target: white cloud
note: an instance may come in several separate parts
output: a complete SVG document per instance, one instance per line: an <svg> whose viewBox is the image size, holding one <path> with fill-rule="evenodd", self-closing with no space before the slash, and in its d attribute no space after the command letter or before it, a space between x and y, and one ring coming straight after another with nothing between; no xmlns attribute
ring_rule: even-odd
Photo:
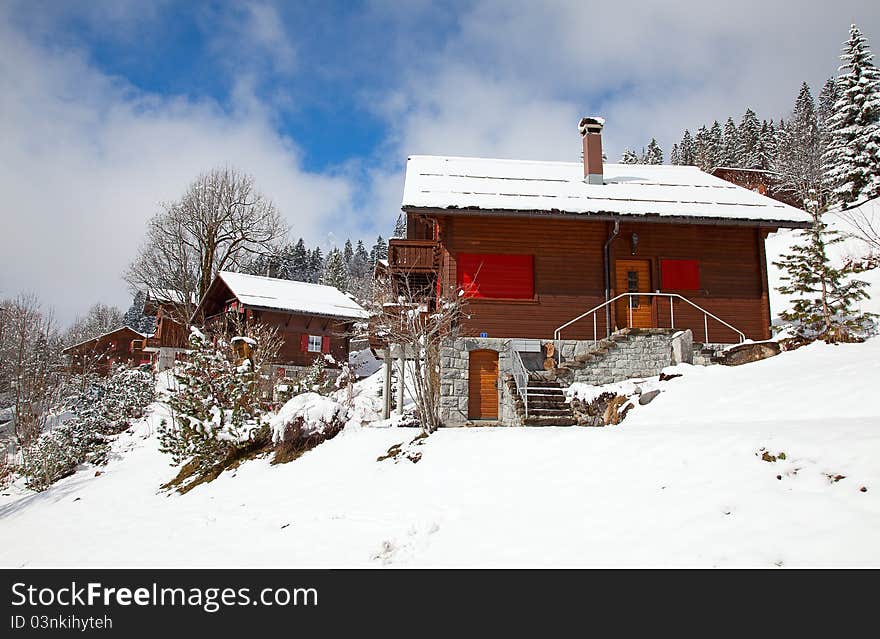
<svg viewBox="0 0 880 639"><path fill-rule="evenodd" d="M76 51L47 51L9 27L0 14L0 167L0 189L4 194L2 233L3 268L0 272L0 296L32 289L56 309L59 317L65 322L97 300L126 307L130 299L120 276L142 239L145 221L156 211L157 201L176 199L195 175L214 166L230 164L254 174L261 189L274 200L297 234L314 241L350 210L351 186L345 178L308 173L301 168L296 143L278 135L264 106L255 100L239 99L230 113L212 102L160 97L138 91L123 80L106 76L94 68Z"/></svg>

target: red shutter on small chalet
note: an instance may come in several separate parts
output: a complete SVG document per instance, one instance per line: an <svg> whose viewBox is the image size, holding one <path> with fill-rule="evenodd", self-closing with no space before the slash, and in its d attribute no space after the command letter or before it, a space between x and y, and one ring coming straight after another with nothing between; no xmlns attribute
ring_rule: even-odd
<svg viewBox="0 0 880 639"><path fill-rule="evenodd" d="M302 353L303 352L308 352L308 349L309 337L306 333L301 336L300 344Z"/></svg>
<svg viewBox="0 0 880 639"><path fill-rule="evenodd" d="M534 295L534 268L532 255L482 254L457 254L457 282L468 297L479 298L512 299L532 299Z"/></svg>
<svg viewBox="0 0 880 639"><path fill-rule="evenodd" d="M667 290L698 290L700 287L698 262L695 260L662 259L660 262L662 289Z"/></svg>
<svg viewBox="0 0 880 639"><path fill-rule="evenodd" d="M330 337L328 336L324 336L322 337L322 341L321 352L324 353L329 353L330 351Z"/></svg>

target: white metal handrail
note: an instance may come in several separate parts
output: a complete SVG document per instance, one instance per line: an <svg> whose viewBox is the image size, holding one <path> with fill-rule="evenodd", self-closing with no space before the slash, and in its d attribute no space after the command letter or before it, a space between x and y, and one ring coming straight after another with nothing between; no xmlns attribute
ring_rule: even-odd
<svg viewBox="0 0 880 639"><path fill-rule="evenodd" d="M528 373L522 361L520 354L516 351L511 342L510 349L510 354L512 363L513 375L518 392L523 402L525 410L525 416L528 417Z"/></svg>
<svg viewBox="0 0 880 639"><path fill-rule="evenodd" d="M561 331L588 316L593 314L594 342L598 340L596 312L624 297L629 297L629 324L632 325L633 297L665 297L670 299L670 328L675 328L674 321L674 310L673 299L680 299L703 313L704 323L704 343L708 343L708 321L710 317L737 334L741 343L746 340L745 334L725 321L681 295L674 293L627 292L619 295L589 310L557 328L554 333L554 340L561 340Z"/></svg>

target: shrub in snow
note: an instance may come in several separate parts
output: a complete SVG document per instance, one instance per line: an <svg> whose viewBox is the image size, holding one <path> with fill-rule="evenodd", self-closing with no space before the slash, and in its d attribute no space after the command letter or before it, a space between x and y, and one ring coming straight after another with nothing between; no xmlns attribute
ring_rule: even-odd
<svg viewBox="0 0 880 639"><path fill-rule="evenodd" d="M171 455L175 465L191 460L196 470L201 472L232 458L242 451L268 441L269 430L264 418L270 409L270 398L264 388L268 386L268 377L260 373L264 365L275 357L279 344L275 331L261 325L236 328L234 337L221 331L210 337L193 328L189 343L190 357L174 372L180 389L167 400L173 416L172 423L163 422L159 430L160 450Z"/></svg>
<svg viewBox="0 0 880 639"><path fill-rule="evenodd" d="M72 473L82 463L102 464L106 461L111 437L128 429L132 421L143 416L145 408L154 400L155 382L152 373L121 367L105 378L89 375L72 377L64 384L63 393L64 399L53 411L53 421L59 424L44 433L20 453L22 461L19 470L26 478L29 488L43 490L57 480Z"/></svg>

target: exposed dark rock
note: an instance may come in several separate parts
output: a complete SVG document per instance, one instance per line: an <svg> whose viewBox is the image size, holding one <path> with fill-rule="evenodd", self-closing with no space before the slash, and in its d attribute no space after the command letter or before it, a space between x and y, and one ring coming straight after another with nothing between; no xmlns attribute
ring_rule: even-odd
<svg viewBox="0 0 880 639"><path fill-rule="evenodd" d="M735 366L753 362L768 358L779 354L781 350L779 345L774 342L758 342L738 345L727 350L719 357L718 363L729 366Z"/></svg>
<svg viewBox="0 0 880 639"><path fill-rule="evenodd" d="M653 390L642 394L639 398L639 405L647 405L660 394L660 390Z"/></svg>

